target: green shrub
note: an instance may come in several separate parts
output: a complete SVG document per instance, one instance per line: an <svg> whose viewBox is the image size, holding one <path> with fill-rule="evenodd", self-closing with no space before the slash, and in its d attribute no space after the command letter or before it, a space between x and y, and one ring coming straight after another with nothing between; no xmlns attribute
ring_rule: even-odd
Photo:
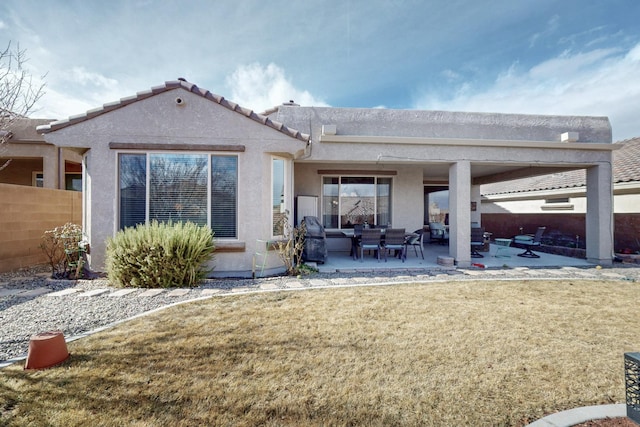
<svg viewBox="0 0 640 427"><path fill-rule="evenodd" d="M190 222L182 223L161 223L154 221L149 224L128 228L119 232L107 242L107 256L106 263L108 277L114 284L125 287L165 288L172 287L190 287L197 286L210 270L206 270L206 263L213 259L215 247L213 233L209 228L200 226Z"/></svg>

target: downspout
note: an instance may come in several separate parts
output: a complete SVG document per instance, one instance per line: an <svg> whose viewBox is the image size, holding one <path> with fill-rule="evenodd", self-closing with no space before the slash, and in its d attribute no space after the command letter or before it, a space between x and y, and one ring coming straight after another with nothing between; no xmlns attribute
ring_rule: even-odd
<svg viewBox="0 0 640 427"><path fill-rule="evenodd" d="M309 120L309 139L301 155L297 157L294 157L294 161L297 160L304 160L310 158L312 154L312 146L313 148L312 141L313 140L312 131L311 120Z"/></svg>

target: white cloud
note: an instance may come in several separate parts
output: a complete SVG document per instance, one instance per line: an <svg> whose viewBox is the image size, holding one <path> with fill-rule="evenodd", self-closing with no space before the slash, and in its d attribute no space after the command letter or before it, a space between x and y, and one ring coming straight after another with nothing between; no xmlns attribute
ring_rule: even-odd
<svg viewBox="0 0 640 427"><path fill-rule="evenodd" d="M552 16L547 23L547 27L543 31L536 33L530 38L530 42L529 46L530 48L534 47L539 39L545 37L549 36L555 32L559 26L560 18L558 14Z"/></svg>
<svg viewBox="0 0 640 427"><path fill-rule="evenodd" d="M287 79L283 69L272 63L266 66L256 63L248 65L240 65L226 80L226 86L231 90L228 98L242 106L261 112L273 107L292 100L296 103L303 106L327 106L325 102L315 97L307 91L298 89Z"/></svg>
<svg viewBox="0 0 640 427"><path fill-rule="evenodd" d="M71 116L84 113L88 110L99 107L106 103L118 100L123 97L135 94L135 89L124 83L112 78L107 77L97 72L89 71L82 67L74 67L67 72L60 72L55 75L49 75L44 78L45 85L44 89L45 93L36 106L36 108L31 115L33 117L62 119Z"/></svg>
<svg viewBox="0 0 640 427"><path fill-rule="evenodd" d="M75 94L61 93L55 90L45 88L45 96L43 96L30 116L36 118L63 119L70 116L83 113L104 103L104 99L100 104L93 104Z"/></svg>
<svg viewBox="0 0 640 427"><path fill-rule="evenodd" d="M116 87L118 83L117 80L106 77L98 73L88 71L83 67L74 67L72 70L72 78L75 82L84 86L92 86L104 88L109 89Z"/></svg>
<svg viewBox="0 0 640 427"><path fill-rule="evenodd" d="M582 53L565 52L557 57L549 59L526 70L521 70L516 63L500 74L488 88L481 91L468 82L460 84L452 97L447 100L429 93L416 103L416 108L466 111L541 114L582 115L609 116L612 125L614 141L633 137L640 136L640 125L637 119L637 113L640 109L640 81L637 77L640 73L640 44L625 52L615 49L597 49Z"/></svg>

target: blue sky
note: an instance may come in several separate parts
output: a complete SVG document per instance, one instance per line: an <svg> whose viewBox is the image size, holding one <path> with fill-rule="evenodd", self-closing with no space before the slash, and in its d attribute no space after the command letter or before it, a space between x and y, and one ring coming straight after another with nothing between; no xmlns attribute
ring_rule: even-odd
<svg viewBox="0 0 640 427"><path fill-rule="evenodd" d="M640 135L640 0L417 0L367 0L287 1L223 0L195 1L113 0L107 1L5 0L0 3L0 46L12 41L27 51L29 69L36 78L45 74L46 92L34 117L64 118L180 77L259 112L291 99L302 105L523 113L609 116L615 141Z"/></svg>

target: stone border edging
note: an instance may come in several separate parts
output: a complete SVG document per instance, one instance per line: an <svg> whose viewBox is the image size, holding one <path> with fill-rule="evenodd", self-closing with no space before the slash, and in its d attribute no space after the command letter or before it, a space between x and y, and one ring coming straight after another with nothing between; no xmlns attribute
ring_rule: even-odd
<svg viewBox="0 0 640 427"><path fill-rule="evenodd" d="M549 415L526 426L527 427L569 427L592 420L610 418L626 417L626 404L611 404L609 405L598 405L581 407L556 413Z"/></svg>

